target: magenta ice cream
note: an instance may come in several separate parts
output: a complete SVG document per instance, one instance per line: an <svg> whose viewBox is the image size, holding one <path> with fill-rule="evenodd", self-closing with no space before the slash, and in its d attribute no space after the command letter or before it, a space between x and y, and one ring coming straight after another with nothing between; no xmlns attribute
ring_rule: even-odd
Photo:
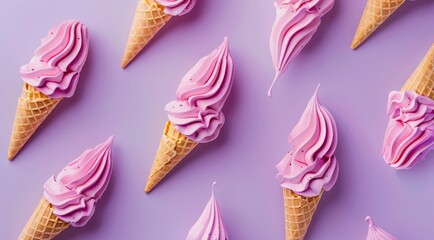
<svg viewBox="0 0 434 240"><path fill-rule="evenodd" d="M419 95L413 91L398 92L393 90L389 95L387 107L387 113L390 117L389 123L385 134L383 148L383 157L387 164L397 169L408 169L412 167L418 162L424 159L426 154L434 147L434 137L433 133L434 127L434 102L431 98Z"/></svg>
<svg viewBox="0 0 434 240"><path fill-rule="evenodd" d="M56 98L71 97L74 93L79 79L80 73L88 55L89 39L87 28L84 24L76 20L67 20L49 30L49 35L42 40L41 45L36 51L29 63L21 67L20 72L23 81L34 87L47 96L51 98Z"/></svg>
<svg viewBox="0 0 434 240"><path fill-rule="evenodd" d="M276 19L272 28L270 40L270 47L272 59L276 74L272 84L267 95L271 96L272 89L276 81L286 69L288 65L300 52L310 40L318 28L321 22L321 17L331 10L334 4L334 0L275 0L276 15Z"/></svg>
<svg viewBox="0 0 434 240"><path fill-rule="evenodd" d="M370 216L369 216L364 220L369 224L368 233L366 239L367 240L398 240L397 238L388 233L384 230L376 226L372 220Z"/></svg>
<svg viewBox="0 0 434 240"><path fill-rule="evenodd" d="M201 59L182 79L176 93L176 100L167 104L165 110L168 114L168 118L175 125L175 129L191 140L198 143L205 143L216 139L225 121L225 118L222 109L231 90L233 82L234 70L234 64L229 49L228 40L226 37L220 46L207 56Z"/></svg>
<svg viewBox="0 0 434 240"><path fill-rule="evenodd" d="M56 176L52 176L44 185L44 196L52 205L54 209L53 213L59 218L75 227L80 227L86 224L92 216L95 210L96 204L106 189L110 179L112 171L112 149L113 137L110 137L107 141L97 146L93 149L87 150L79 157L70 163Z"/></svg>
<svg viewBox="0 0 434 240"><path fill-rule="evenodd" d="M164 12L165 13L174 16L180 16L185 14L191 11L195 5L196 4L196 0L156 0L159 4L165 7Z"/></svg>
<svg viewBox="0 0 434 240"><path fill-rule="evenodd" d="M201 215L197 221L190 230L186 239L187 240L229 240L228 235L223 223L219 208L214 196L214 190L212 190L211 197ZM213 189L216 183L217 182L213 182Z"/></svg>
<svg viewBox="0 0 434 240"><path fill-rule="evenodd" d="M339 171L339 167L334 153L336 149L338 136L335 122L331 114L325 107L320 104L318 97L318 88L308 104L307 107L300 120L289 135L288 141L292 148L280 163L276 165L278 171L277 178L283 188L289 189L296 193L305 197L309 197L318 196L322 190L328 191L335 185Z"/></svg>

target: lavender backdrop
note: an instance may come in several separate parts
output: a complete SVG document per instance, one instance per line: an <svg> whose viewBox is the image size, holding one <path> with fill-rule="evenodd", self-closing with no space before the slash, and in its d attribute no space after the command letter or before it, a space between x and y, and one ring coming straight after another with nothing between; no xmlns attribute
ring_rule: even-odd
<svg viewBox="0 0 434 240"><path fill-rule="evenodd" d="M95 146L112 134L116 136L113 154L115 165L112 179L105 195L99 203L93 219L83 228L66 230L59 239L184 239L189 229L199 216L210 196L212 181L217 180L216 195L231 239L284 239L284 222L282 192L274 177L276 173L274 166L288 151L287 135L298 120L317 84L321 83L320 100L333 114L338 124L339 140L337 155L341 168L339 179L332 191L324 195L310 228L307 239L364 239L367 229L364 219L368 213L382 227L402 239L434 239L434 228L429 225L434 217L434 154L410 171L398 172L386 166L381 157L382 140L387 121L385 110L388 91L398 90L418 64L434 40L434 1L422 0L407 3L357 51L352 51L349 46L365 5L365 0L350 1L338 0L334 8L323 20L318 32L277 84L272 99L266 93L274 74L268 47L268 40L275 13L272 1L232 0L199 0L194 10L184 17L174 18L148 47L125 71L119 67L135 7L136 1L46 1L4 1L0 3L1 40L0 59L3 85L0 89L0 155L3 159L0 163L0 239L16 239L42 195L42 184L85 150ZM180 79L198 60L217 46L227 34L236 68L234 87L224 110L228 120L216 142L199 146L151 195L144 195L143 190L166 119L163 107L172 99ZM90 54L75 96L62 102L14 161L5 160L16 106L22 86L18 73L19 67L30 59L33 52L50 27L68 18L76 18L87 24L91 35Z"/></svg>

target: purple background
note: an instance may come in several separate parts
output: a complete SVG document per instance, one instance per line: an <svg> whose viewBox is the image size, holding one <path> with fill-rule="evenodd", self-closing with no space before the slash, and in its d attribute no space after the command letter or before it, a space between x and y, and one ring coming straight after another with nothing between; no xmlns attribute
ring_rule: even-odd
<svg viewBox="0 0 434 240"><path fill-rule="evenodd" d="M434 1L428 0L407 3L364 44L355 52L349 46L365 5L365 0L350 1L338 0L333 10L325 16L318 32L278 82L272 98L267 97L267 89L274 75L268 44L270 31L275 15L272 1L232 0L199 0L194 10L186 16L174 18L148 47L125 71L119 67L136 5L136 1L66 1L0 1L0 21L2 25L0 50L3 85L0 89L0 155L4 157L0 164L0 231L2 239L16 239L41 197L43 183L86 149L94 147L112 134L116 136L113 150L114 170L111 182L92 219L85 227L78 229L71 228L62 233L60 239L184 239L210 197L211 183L217 180L216 195L230 239L284 239L284 218L281 188L275 178L275 165L288 151L287 136L298 120L318 83L322 83L319 95L322 102L333 114L338 125L339 142L336 154L341 168L339 179L334 188L323 197L310 228L307 239L365 239L367 228L363 218L370 214L376 223L401 239L434 239L434 228L429 226L434 216L432 205L434 198L434 154L410 171L398 172L388 167L381 158L382 139L387 122L385 112L387 96L390 90L398 90L416 67L434 40ZM211 143L200 145L148 196L143 190L166 119L163 106L173 98L180 79L198 60L220 44L225 35L229 37L231 50L236 66L233 90L224 109L227 120L219 138ZM60 104L13 162L5 160L17 101L22 85L18 72L20 66L28 61L50 27L69 18L81 19L89 27L91 48L76 94Z"/></svg>

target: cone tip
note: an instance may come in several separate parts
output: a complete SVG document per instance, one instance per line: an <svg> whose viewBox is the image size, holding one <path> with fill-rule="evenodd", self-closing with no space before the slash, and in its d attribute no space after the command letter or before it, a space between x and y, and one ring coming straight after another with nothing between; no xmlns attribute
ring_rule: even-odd
<svg viewBox="0 0 434 240"><path fill-rule="evenodd" d="M355 50L361 43L359 41L353 40L353 43L352 41L350 48L351 46L351 49Z"/></svg>
<svg viewBox="0 0 434 240"><path fill-rule="evenodd" d="M144 190L145 193L148 194L151 192L152 188L153 187L150 187L147 183L146 186Z"/></svg>

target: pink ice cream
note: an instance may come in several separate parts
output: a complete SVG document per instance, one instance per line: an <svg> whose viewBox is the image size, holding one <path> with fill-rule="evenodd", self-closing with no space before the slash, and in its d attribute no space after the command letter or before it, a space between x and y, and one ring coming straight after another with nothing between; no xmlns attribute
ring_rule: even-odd
<svg viewBox="0 0 434 240"><path fill-rule="evenodd" d="M389 123L385 134L383 148L383 158L389 165L397 169L409 169L422 160L429 151L434 148L434 137L433 133L434 127L434 100L411 91L400 92L392 91L389 95L387 109L387 113L390 117Z"/></svg>
<svg viewBox="0 0 434 240"><path fill-rule="evenodd" d="M79 157L67 165L56 177L52 176L44 185L44 196L54 207L54 214L61 219L75 227L80 227L86 224L92 216L95 210L95 205L107 187L112 173L112 149L113 137L110 137L107 141L97 146L93 149L87 150Z"/></svg>
<svg viewBox="0 0 434 240"><path fill-rule="evenodd" d="M292 148L280 163L276 167L278 171L277 178L283 188L287 188L300 195L307 197L311 197L319 195L322 190L329 191L334 185L337 179L339 168L338 163L334 154L337 143L337 130L335 122L329 111L320 104L317 93L317 88L300 120L289 135L288 141Z"/></svg>
<svg viewBox="0 0 434 240"><path fill-rule="evenodd" d="M196 3L196 0L156 0L158 3L165 7L164 12L167 14L174 16L180 16L190 12Z"/></svg>
<svg viewBox="0 0 434 240"><path fill-rule="evenodd" d="M272 88L279 77L286 69L288 65L300 52L310 40L318 28L321 22L321 17L331 10L334 4L334 0L275 0L276 14L276 19L272 28L270 40L270 48L273 62L276 73L275 77L269 90L268 95L271 96Z"/></svg>
<svg viewBox="0 0 434 240"><path fill-rule="evenodd" d="M188 138L198 143L205 143L216 139L225 121L225 118L221 110L230 92L233 83L234 67L232 58L229 51L228 41L226 37L222 44L210 54L199 61L184 77L181 81L176 93L176 100L171 102L166 105L165 110L168 114L169 120L174 124L176 129Z"/></svg>
<svg viewBox="0 0 434 240"><path fill-rule="evenodd" d="M397 238L388 233L382 229L376 226L372 220L371 217L367 216L365 221L369 224L368 233L366 239L367 240L398 240Z"/></svg>
<svg viewBox="0 0 434 240"><path fill-rule="evenodd" d="M216 201L214 197L214 192L212 189L212 194L210 199L203 212L197 221L194 225L190 230L186 239L187 240L229 240L228 235L224 226L218 206ZM213 189L216 183L217 182L213 182Z"/></svg>
<svg viewBox="0 0 434 240"><path fill-rule="evenodd" d="M23 81L34 87L46 95L51 98L57 98L70 97L74 94L82 68L86 60L88 52L89 42L87 27L77 20L67 20L49 30L48 36L43 39L40 47L36 49L35 54L28 64L21 66L20 73Z"/></svg>

